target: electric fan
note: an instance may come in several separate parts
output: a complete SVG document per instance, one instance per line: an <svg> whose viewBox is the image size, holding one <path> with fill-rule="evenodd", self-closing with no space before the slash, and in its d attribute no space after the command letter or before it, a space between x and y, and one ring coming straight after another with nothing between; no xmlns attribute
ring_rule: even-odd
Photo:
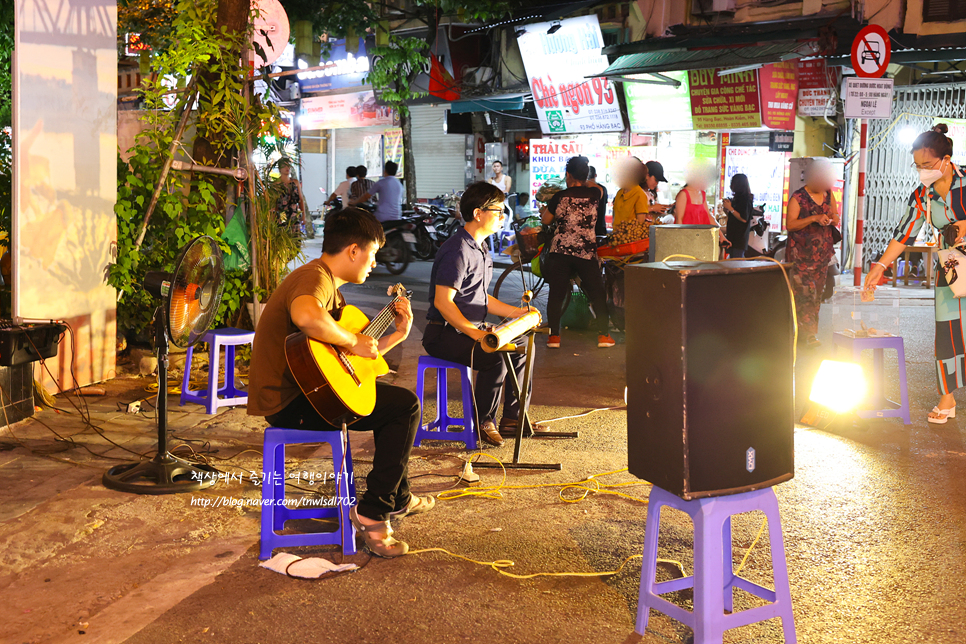
<svg viewBox="0 0 966 644"><path fill-rule="evenodd" d="M158 394L157 409L158 443L157 453L151 460L118 465L108 470L101 479L105 487L121 491L146 494L164 494L194 491L213 485L218 471L208 465L190 463L167 452L167 377L169 341L179 348L186 348L196 343L207 331L221 303L224 281L222 254L216 242L211 237L203 236L195 239L182 249L172 273L148 272L144 280L144 289L163 301L154 314L155 344L158 361Z"/></svg>

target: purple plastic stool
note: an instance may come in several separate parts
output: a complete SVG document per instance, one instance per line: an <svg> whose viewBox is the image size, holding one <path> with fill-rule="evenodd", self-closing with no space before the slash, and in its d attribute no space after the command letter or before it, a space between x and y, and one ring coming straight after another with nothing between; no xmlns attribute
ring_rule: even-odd
<svg viewBox="0 0 966 644"><path fill-rule="evenodd" d="M853 338L841 333L833 333L833 347L842 347L850 351L855 362L860 361L862 350L873 350L873 363L871 409L863 409L856 412L861 418L901 418L907 426L911 423L907 386L906 369L903 338L896 336L861 338ZM896 349L899 375L900 399L899 403L886 399L884 391L884 366L883 355L885 349Z"/></svg>
<svg viewBox="0 0 966 644"><path fill-rule="evenodd" d="M354 482L350 448L341 431L296 430L280 428L266 428L264 437L261 523L260 560L270 559L274 548L327 545L342 545L344 555L356 554L355 529L349 518L349 510L356 502L356 491ZM333 474L336 484L336 496L333 505L294 509L285 504L285 444L324 443L331 444L333 460ZM327 518L338 517L339 527L334 531L319 533L279 534L275 531L283 530L285 522L290 520Z"/></svg>
<svg viewBox="0 0 966 644"><path fill-rule="evenodd" d="M785 644L795 644L796 638L778 504L773 488L719 497L686 501L658 487L653 487L649 497L638 611L635 632L644 635L652 608L690 627L694 633L693 644L722 644L724 631L777 617L781 619ZM764 513L768 522L775 590L770 590L736 575L733 570L731 520L732 515L758 510ZM694 576L657 583L655 579L656 572L661 509L666 506L688 513L694 525ZM733 588L738 588L771 603L733 613ZM694 611L690 612L666 600L659 595L688 588L694 588Z"/></svg>
<svg viewBox="0 0 966 644"><path fill-rule="evenodd" d="M193 403L204 405L208 414L215 414L219 407L246 405L248 398L247 391L236 389L234 380L235 346L253 343L254 332L235 328L224 328L208 331L200 341L209 343L209 366L207 391L190 391L190 377L194 346L188 348L185 365L180 404ZM218 390L218 377L221 361L220 357L221 347L225 347L225 381L223 386Z"/></svg>
<svg viewBox="0 0 966 644"><path fill-rule="evenodd" d="M437 408L435 420L427 425L423 424L422 416L415 437L414 445L418 446L425 440L463 441L469 451L477 448L477 435L473 418L473 404L471 382L472 373L468 366L428 356L421 356L418 360L416 393L422 404L424 393L424 382L425 372L430 369L437 369L437 385L436 390ZM463 410L463 418L453 418L448 415L448 392L447 373L450 369L458 371L460 375ZM449 432L449 426L461 425L465 428L459 432Z"/></svg>

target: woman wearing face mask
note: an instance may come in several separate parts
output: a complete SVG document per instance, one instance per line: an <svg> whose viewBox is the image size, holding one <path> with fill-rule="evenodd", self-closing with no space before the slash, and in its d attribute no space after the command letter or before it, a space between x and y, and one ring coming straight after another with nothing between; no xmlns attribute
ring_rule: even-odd
<svg viewBox="0 0 966 644"><path fill-rule="evenodd" d="M817 339L818 321L821 298L826 282L828 265L834 253L834 246L832 226L839 226L839 217L836 202L831 192L834 179L831 164L827 159L817 158L805 170L805 185L794 193L788 201L786 227L788 231L786 250L786 261L793 264L795 268L792 281L801 339L809 346L820 346Z"/></svg>
<svg viewBox="0 0 966 644"><path fill-rule="evenodd" d="M909 198L909 210L894 231L892 240L878 262L874 262L864 284L867 291L874 291L880 280L886 267L902 254L906 245L912 243L927 219L939 230L951 223L955 224L958 244L966 235L966 214L964 189L966 182L962 170L951 162L952 142L946 135L948 129L945 124L939 124L932 130L922 133L913 144L914 167L918 173L921 184ZM956 299L945 280L944 271L938 271L935 300L936 337L935 344L939 402L928 415L928 422L940 424L955 416L954 391L966 384L965 348L960 300ZM949 247L944 236L940 236L941 249Z"/></svg>

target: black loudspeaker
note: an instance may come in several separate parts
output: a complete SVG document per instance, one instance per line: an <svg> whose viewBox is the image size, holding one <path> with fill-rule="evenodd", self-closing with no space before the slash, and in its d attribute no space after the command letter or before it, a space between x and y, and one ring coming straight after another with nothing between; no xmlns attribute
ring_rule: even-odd
<svg viewBox="0 0 966 644"><path fill-rule="evenodd" d="M779 266L768 261L672 262L627 266L625 276L626 311L628 472L687 500L756 490L791 479L794 471L793 324L789 289Z"/></svg>

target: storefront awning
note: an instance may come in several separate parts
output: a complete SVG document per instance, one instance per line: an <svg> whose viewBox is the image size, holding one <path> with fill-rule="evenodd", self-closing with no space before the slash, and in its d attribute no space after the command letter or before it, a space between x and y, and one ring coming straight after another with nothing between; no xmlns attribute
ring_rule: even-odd
<svg viewBox="0 0 966 644"><path fill-rule="evenodd" d="M452 103L449 109L454 114L472 112L497 111L495 112L519 111L523 109L528 95L522 94L483 97L479 98L459 100Z"/></svg>
<svg viewBox="0 0 966 644"><path fill-rule="evenodd" d="M751 69L764 65L791 60L815 54L818 50L817 40L789 41L775 43L695 49L675 49L628 54L621 56L604 71L599 76L615 79L642 74L659 74L663 72L718 68L733 68L737 71Z"/></svg>

